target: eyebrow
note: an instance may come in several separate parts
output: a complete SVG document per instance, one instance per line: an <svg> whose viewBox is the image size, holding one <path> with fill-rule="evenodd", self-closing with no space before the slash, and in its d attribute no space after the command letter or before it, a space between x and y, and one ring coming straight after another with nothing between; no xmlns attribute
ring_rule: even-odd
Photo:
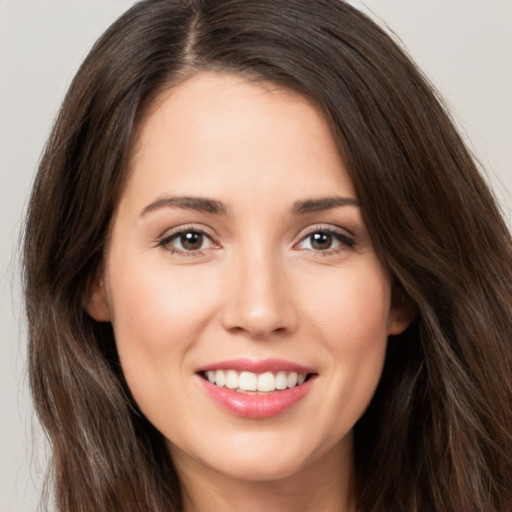
<svg viewBox="0 0 512 512"><path fill-rule="evenodd" d="M312 212L347 206L360 207L359 202L354 198L338 196L334 196L332 197L326 197L315 199L308 199L295 202L292 208L292 213L296 215L300 215Z"/></svg>
<svg viewBox="0 0 512 512"><path fill-rule="evenodd" d="M213 214L227 214L227 208L222 202L207 198L182 196L163 196L152 202L143 208L141 215L145 215L150 212L162 208L178 208L203 212Z"/></svg>
<svg viewBox="0 0 512 512"><path fill-rule="evenodd" d="M141 213L142 216L152 211L162 208L178 208L203 212L212 214L223 215L227 215L227 207L220 201L208 198L187 196L164 196L157 199L144 207ZM330 209L347 206L359 207L359 202L354 198L338 196L313 199L308 199L295 202L291 210L293 215L302 215L311 212Z"/></svg>

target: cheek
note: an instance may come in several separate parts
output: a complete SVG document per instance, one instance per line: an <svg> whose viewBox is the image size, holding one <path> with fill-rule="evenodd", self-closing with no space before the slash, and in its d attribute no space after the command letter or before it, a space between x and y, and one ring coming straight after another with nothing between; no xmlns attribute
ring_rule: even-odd
<svg viewBox="0 0 512 512"><path fill-rule="evenodd" d="M361 352L375 344L381 344L387 339L390 308L390 298L391 294L389 281L385 273L378 263L345 269L334 273L326 278L324 283L316 282L314 288L312 282L309 287L309 294L304 293L309 299L305 308L321 328L326 338L333 348L342 350L345 346L356 352ZM317 293L311 293L311 289L316 289Z"/></svg>
<svg viewBox="0 0 512 512"><path fill-rule="evenodd" d="M170 383L188 369L186 365L188 355L199 338L199 333L214 310L213 286L205 286L205 277L198 267L192 269L176 268L161 262L157 265L148 264L147 257L142 263L136 260L126 263L117 259L118 264L109 271L109 301L112 312L112 319L119 356L126 380L135 397L146 389L164 389L168 387L163 384Z"/></svg>
<svg viewBox="0 0 512 512"><path fill-rule="evenodd" d="M382 370L387 342L390 302L390 288L387 280L378 267L355 275L352 279L346 282L338 299L338 315L334 317L336 308L332 305L330 312L333 318L338 318L331 331L329 338L334 345L332 350L341 358L350 362L346 367L346 371L350 373L354 381L363 389L367 388L372 389L377 385ZM343 336L336 336L335 330Z"/></svg>
<svg viewBox="0 0 512 512"><path fill-rule="evenodd" d="M131 264L119 265L109 273L110 290L114 291L109 296L109 302L112 308L114 326L119 332L121 343L123 338L132 338L148 344L157 343L153 348L159 348L159 344L168 345L169 337L179 340L179 333L195 327L202 311L208 309L211 301L205 291L209 289L204 286L205 277L199 270L191 271L173 267L164 263L153 265L142 259L140 265L136 261Z"/></svg>
<svg viewBox="0 0 512 512"><path fill-rule="evenodd" d="M332 433L347 432L364 412L372 397L380 379L384 362L387 343L390 301L390 286L386 275L378 265L369 265L359 270L352 269L348 272L338 272L329 281L328 291L318 296L307 305L311 312L314 326L320 334L324 348L328 354L325 374L329 376L329 385L334 407L326 407L323 412L333 427ZM340 416L339 411L345 411Z"/></svg>

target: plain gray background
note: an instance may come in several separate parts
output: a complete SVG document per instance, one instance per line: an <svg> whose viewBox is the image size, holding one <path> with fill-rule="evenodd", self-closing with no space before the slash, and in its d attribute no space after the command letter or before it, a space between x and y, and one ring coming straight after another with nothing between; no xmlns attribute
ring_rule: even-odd
<svg viewBox="0 0 512 512"><path fill-rule="evenodd" d="M58 107L76 69L95 40L119 14L135 2L129 0L0 0L0 333L0 512L27 512L35 510L41 481L40 461L44 462L44 438L34 422L26 385L25 339L18 277L19 268L17 248L23 213L35 168ZM355 0L353 4L386 22L400 38L409 52L446 98L457 123L485 168L510 224L512 177L512 0L365 0L363 4Z"/></svg>

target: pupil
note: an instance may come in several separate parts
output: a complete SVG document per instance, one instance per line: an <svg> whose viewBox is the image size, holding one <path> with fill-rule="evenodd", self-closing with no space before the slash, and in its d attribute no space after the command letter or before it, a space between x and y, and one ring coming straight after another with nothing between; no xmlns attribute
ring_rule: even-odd
<svg viewBox="0 0 512 512"><path fill-rule="evenodd" d="M190 232L181 236L181 243L183 248L187 250L196 250L200 248L202 244L203 240L203 234L194 232Z"/></svg>
<svg viewBox="0 0 512 512"><path fill-rule="evenodd" d="M332 235L325 233L314 233L312 236L312 240L311 244L313 249L322 250L328 249L332 243Z"/></svg>

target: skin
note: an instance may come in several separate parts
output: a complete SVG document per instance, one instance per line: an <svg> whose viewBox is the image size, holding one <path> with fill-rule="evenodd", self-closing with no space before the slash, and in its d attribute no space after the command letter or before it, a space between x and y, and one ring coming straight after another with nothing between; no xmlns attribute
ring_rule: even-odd
<svg viewBox="0 0 512 512"><path fill-rule="evenodd" d="M254 84L231 74L201 73L159 96L141 124L128 180L115 214L103 272L96 280L87 309L96 320L112 322L125 378L141 410L164 436L185 490L185 510L209 511L345 511L354 510L352 487L352 428L369 403L381 375L388 334L402 332L409 322L405 312L391 308L391 282L373 249L358 207L355 191L325 119L316 107L295 93L265 84ZM304 398L283 414L263 420L237 417L218 406L205 392L195 369L207 364L242 357L251 359L280 358L314 368L318 375ZM221 213L170 204L168 197L209 198L221 203ZM349 198L350 203L297 213L297 202L328 197ZM175 230L205 231L199 249L187 250ZM336 232L326 245L313 245L311 233Z"/></svg>

